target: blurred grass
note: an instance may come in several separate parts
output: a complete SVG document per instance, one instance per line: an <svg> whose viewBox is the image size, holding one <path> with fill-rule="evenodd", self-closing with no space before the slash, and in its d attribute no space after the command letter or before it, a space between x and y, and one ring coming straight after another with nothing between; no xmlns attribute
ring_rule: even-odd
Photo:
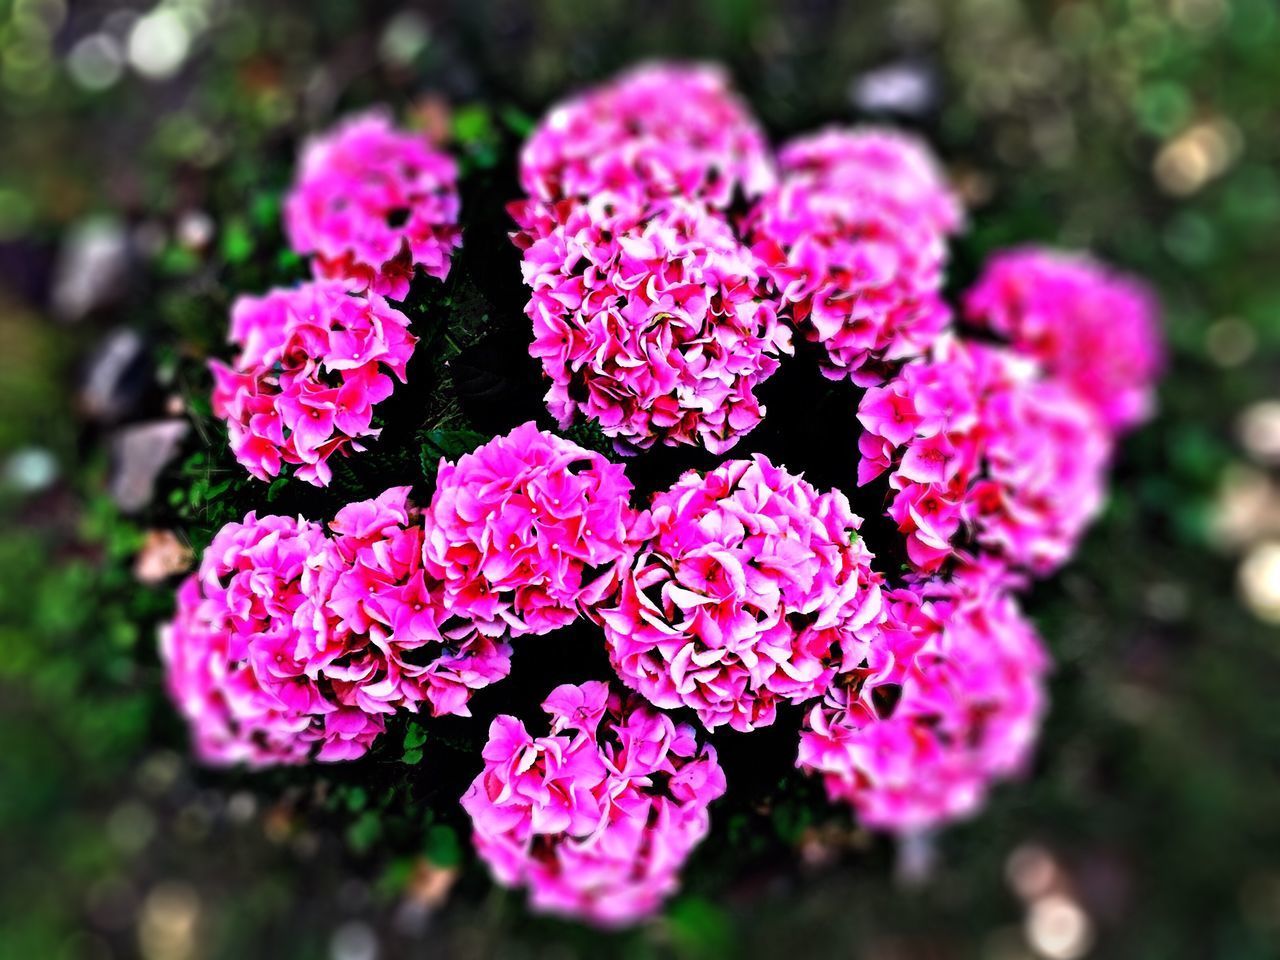
<svg viewBox="0 0 1280 960"><path fill-rule="evenodd" d="M51 487L22 492L6 474L0 502L0 957L316 957L371 932L387 955L859 956L874 959L1034 956L1021 933L1028 911L1005 877L1011 851L1032 845L1053 855L1060 887L1083 905L1094 925L1093 957L1255 959L1280 956L1280 713L1280 643L1237 600L1235 559L1214 541L1209 525L1224 470L1249 458L1232 431L1243 406L1275 395L1280 354L1280 126L1275 121L1280 13L1269 0L1107 0L1020 4L1009 0L909 1L877 8L818 1L623 4L621 0L431 3L412 9L381 3L166 4L191 28L189 57L170 79L151 81L127 65L105 90L85 90L66 66L83 37L130 29L111 3L0 1L0 283L1 450L47 449L61 468ZM798 778L780 784L766 812L725 814L687 872L686 892L655 926L612 938L524 915L517 897L490 890L481 870L465 861L449 905L421 936L404 919L419 858L453 870L459 838L446 813L432 813L430 773L442 750L466 757L468 733L442 732L418 765L397 762L422 746L414 729L366 768L252 776L191 769L180 726L163 699L151 628L169 606L171 586L139 587L130 570L146 527L176 525L195 542L263 496L195 438L161 481L159 502L139 517L120 517L105 495L107 424L73 420L77 367L106 331L125 324L145 333L163 389L131 417L160 416L167 394L203 405L200 360L219 347L229 297L301 275L301 264L279 250L278 201L298 138L342 110L378 101L431 114L434 94L451 102L474 207L497 208L510 190L511 147L528 120L569 89L655 53L722 59L774 136L863 117L849 100L850 81L866 69L906 59L938 78L937 106L908 121L931 137L973 202L973 229L956 248L951 283L962 288L992 248L1025 240L1084 246L1155 281L1165 304L1173 356L1158 418L1125 447L1107 514L1067 573L1038 589L1029 605L1058 658L1053 707L1033 778L998 791L985 815L940 837L933 879L918 891L893 883L891 845L856 832ZM48 292L61 237L91 214L111 216L134 240L126 290L76 322L55 320ZM474 323L508 309L482 288L428 303L421 322ZM183 244L181 224L195 210L212 220L209 244ZM279 502L320 513L327 500L287 484ZM471 225L468 239L502 234L498 222ZM430 411L440 429L459 425L448 406Z"/></svg>

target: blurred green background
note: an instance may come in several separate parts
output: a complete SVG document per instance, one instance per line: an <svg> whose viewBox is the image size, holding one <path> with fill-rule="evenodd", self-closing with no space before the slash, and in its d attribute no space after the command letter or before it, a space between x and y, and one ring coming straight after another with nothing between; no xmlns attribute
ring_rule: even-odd
<svg viewBox="0 0 1280 960"><path fill-rule="evenodd" d="M427 957L851 956L871 960L1280 957L1280 185L1280 7L1272 0L911 0L890 4L574 0L436 3L168 0L151 7L87 0L0 0L0 800L0 958ZM202 361L220 346L230 297L299 275L279 236L278 207L299 138L345 111L380 101L453 141L464 162L468 261L461 279L427 306L465 332L486 321L485 262L508 263L500 205L512 195L515 146L548 102L647 55L720 59L776 140L830 121L892 120L930 136L971 206L972 230L955 246L952 282L963 285L991 249L1023 240L1085 247L1152 280L1164 301L1172 357L1158 418L1124 445L1108 509L1074 564L1027 603L1057 658L1052 711L1031 779L999 789L980 819L901 848L857 830L798 776L777 780L746 810L715 811L716 831L690 862L684 892L655 923L612 937L525 914L520 896L493 891L432 791L432 744L419 726L396 728L367 763L287 773L215 773L193 767L161 687L153 627L171 608L174 575L219 524L282 493L242 479L208 415ZM437 428L458 425L457 411L434 393L422 419Z"/></svg>

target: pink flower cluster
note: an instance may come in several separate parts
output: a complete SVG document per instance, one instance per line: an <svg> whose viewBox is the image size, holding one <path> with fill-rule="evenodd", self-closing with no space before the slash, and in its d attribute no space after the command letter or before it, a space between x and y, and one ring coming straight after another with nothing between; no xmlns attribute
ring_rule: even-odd
<svg viewBox="0 0 1280 960"><path fill-rule="evenodd" d="M197 573L183 584L174 621L163 630L161 648L172 696L191 725L198 754L209 763L262 765L320 760L346 760L362 755L384 728L385 718L400 709L416 712L425 703L433 714L466 714L470 693L507 675L510 664L510 645L478 633L473 625L446 608L440 583L425 570L422 557L423 528L406 503L408 488L392 488L374 500L352 503L336 513L329 538L318 523L250 513L242 523L227 524L214 538Z"/></svg>
<svg viewBox="0 0 1280 960"><path fill-rule="evenodd" d="M634 696L624 698L599 682L556 687L542 706L551 719L549 734L535 738L517 718L503 715L494 720L483 754L484 768L461 800L473 822L475 847L501 884L529 887L532 907L612 926L633 922L654 911L678 885L678 870L709 829L707 806L725 791L725 779L712 746L699 746L693 728L675 723Z"/></svg>
<svg viewBox="0 0 1280 960"><path fill-rule="evenodd" d="M1064 563L1102 502L1111 448L1110 435L1091 410L1058 381L1041 377L1034 364L998 347L946 339L926 358L909 363L885 386L868 389L859 406L858 418L866 430L859 439L858 483L865 484L888 469L893 496L888 513L906 537L910 561L920 572L936 572L948 559L966 557L967 542L1013 567L1044 575Z"/></svg>
<svg viewBox="0 0 1280 960"><path fill-rule="evenodd" d="M533 356L540 359L551 386L546 398L551 412L567 427L578 411L592 419L624 449L647 448L655 442L696 444L720 454L761 421L764 411L753 390L777 369L779 354L791 351L787 329L778 323L774 306L766 299L752 258L722 219L698 205L675 201L660 207L640 207L612 195L603 195L575 209L561 226L526 250L523 271L532 292L526 311L534 326Z"/></svg>
<svg viewBox="0 0 1280 960"><path fill-rule="evenodd" d="M865 825L902 833L927 828L974 813L993 781L1018 774L1029 760L1045 705L1044 678L1050 664L1046 651L1003 583L985 570L965 570L949 582L929 581L886 593L887 619L878 642L868 645L863 663L835 678L824 699L810 710L801 737L798 767L823 777L830 798L850 802Z"/></svg>
<svg viewBox="0 0 1280 960"><path fill-rule="evenodd" d="M965 318L1008 339L1016 350L1038 359L1049 373L1067 383L1096 410L1112 431L1121 432L1147 419L1153 410L1153 387L1163 362L1158 309L1154 296L1145 285L1084 256L1031 247L997 253L963 301Z"/></svg>
<svg viewBox="0 0 1280 960"><path fill-rule="evenodd" d="M241 296L233 306L230 341L241 349L232 366L211 361L215 384L212 401L214 413L227 421L232 451L253 476L266 480L279 475L283 464L297 465L296 477L323 487L331 481L330 456L364 450L361 440L379 435L372 425L372 407L392 393L391 373L402 381L417 338L408 333L408 317L388 305L383 295L402 300L417 267L441 280L447 275L453 249L460 245L455 164L418 136L394 131L383 114L372 113L350 119L305 147L296 184L285 203L285 228L295 252L314 255L312 265L317 280L257 297Z"/></svg>
<svg viewBox="0 0 1280 960"><path fill-rule="evenodd" d="M730 89L724 71L709 65L650 64L627 71L612 81L556 106L527 140L520 155L520 183L531 199L513 204L512 211L521 227L536 237L544 234L576 205L608 193L637 203L674 198L693 200L720 211L730 207L738 193L753 198L772 185L774 173L765 138L747 109Z"/></svg>
<svg viewBox="0 0 1280 960"><path fill-rule="evenodd" d="M456 464L441 462L435 494L426 515L425 562L443 583L447 607L474 622L483 634L495 635L544 634L574 620L607 581L601 579L626 550L633 514L628 502L632 487L621 467L569 441L541 431L531 421L461 457Z"/></svg>
<svg viewBox="0 0 1280 960"><path fill-rule="evenodd" d="M242 296L234 303L229 340L241 349L230 367L215 360L210 364L215 384L212 397L213 412L227 422L233 454L253 476L266 480L279 474L284 464L297 465L296 477L325 486L331 479L330 457L364 449L361 440L379 435L371 425L374 405L391 395L394 376L404 382L406 365L417 341L408 331L408 318L375 293L364 297L350 296L339 283L314 282L287 289L276 289L261 297Z"/></svg>
<svg viewBox="0 0 1280 960"><path fill-rule="evenodd" d="M312 266L317 277L341 281L355 291L368 291L402 301L417 269L442 280L448 275L452 253L461 243L456 163L447 155L433 148L422 135L396 130L382 112L372 112L347 119L332 130L307 142L302 154L297 179L285 201L285 225L290 244L297 253L314 256Z"/></svg>
<svg viewBox="0 0 1280 960"><path fill-rule="evenodd" d="M568 441L539 431L531 422L440 469L435 498L422 515L407 505L408 487L391 488L376 499L348 504L330 522L331 537L313 522L252 514L220 531L206 553L200 574L183 586L174 623L166 628L162 644L176 701L192 724L200 755L213 762L302 762L319 743L318 759L333 760L360 756L383 728L384 718L400 709L467 716L470 695L510 673L511 637L548 632L573 620L610 583L615 564L624 555L633 516L628 500L631 488L620 468Z"/></svg>
<svg viewBox="0 0 1280 960"><path fill-rule="evenodd" d="M894 364L922 354L950 323L950 312L940 294L946 257L946 238L962 221L961 209L924 145L906 136L882 131L832 129L793 142L781 151L781 182L754 207L748 222L749 242L775 287L783 311L805 338L825 348L824 374L836 380L847 376L862 386L880 382Z"/></svg>
<svg viewBox="0 0 1280 960"><path fill-rule="evenodd" d="M874 629L880 612L879 580L870 570L871 554L857 533L861 523L841 492L818 493L811 485L759 456L752 460L730 461L703 477L691 471L653 501L644 538L620 574L616 594L597 607L613 664L622 680L661 708L691 707L709 730L726 723L741 732L774 723L777 701L801 702L820 695L835 671L841 653L835 645L839 635Z"/></svg>

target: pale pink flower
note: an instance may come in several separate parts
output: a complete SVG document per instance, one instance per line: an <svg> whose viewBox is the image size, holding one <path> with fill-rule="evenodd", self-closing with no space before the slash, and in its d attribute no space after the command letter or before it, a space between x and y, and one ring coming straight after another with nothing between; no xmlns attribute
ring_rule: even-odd
<svg viewBox="0 0 1280 960"><path fill-rule="evenodd" d="M652 532L621 567L616 591L593 611L603 625L613 665L624 682L661 708L691 707L710 730L724 723L744 732L773 722L778 701L802 702L820 694L834 673L839 655L832 647L836 629L856 634L874 628L880 613L879 579L870 569L871 554L857 533L861 522L840 492L819 493L809 484L759 456L752 460L730 461L703 477L691 471L654 500L648 520Z"/></svg>
<svg viewBox="0 0 1280 960"><path fill-rule="evenodd" d="M384 113L376 111L349 118L322 136L313 138L304 145L295 182L285 201L285 226L289 241L296 253L313 256L312 264L316 277L341 281L355 291L370 291L399 301L405 298L416 269L441 280L447 276L453 251L461 245L456 165L449 156L433 148L421 133L397 131Z"/></svg>
<svg viewBox="0 0 1280 960"><path fill-rule="evenodd" d="M1110 435L1091 409L1060 381L1043 375L1035 364L1002 348L945 338L929 357L908 363L892 381L866 391L857 414L865 430L859 440L858 483L865 484L887 470L893 495L887 512L907 539L907 553L917 571L934 572L950 559L969 557L974 549L993 555L1010 567L1045 575L1064 563L1102 504L1111 449Z"/></svg>
<svg viewBox="0 0 1280 960"><path fill-rule="evenodd" d="M540 431L531 421L459 458L456 464L441 461L434 496L425 516L426 536L423 550L426 569L443 584L445 603L454 614L474 621L481 633L490 636L544 634L576 619L582 606L602 588L604 576L626 548L633 513L628 501L632 487L621 467L565 439Z"/></svg>
<svg viewBox="0 0 1280 960"><path fill-rule="evenodd" d="M994 781L1021 773L1029 761L1045 706L1044 679L1050 660L1032 626L1026 621L998 571L964 568L949 582L925 580L911 587L885 592L887 621L875 642L858 644L822 700L809 713L801 736L798 767L823 777L830 798L851 803L864 826L904 833L931 828L975 813Z"/></svg>
<svg viewBox="0 0 1280 960"><path fill-rule="evenodd" d="M573 210L564 223L525 251L524 276L533 293L526 310L535 331L531 354L540 360L551 385L545 400L564 428L580 413L594 421L625 450L648 447L655 443L700 445L722 454L759 423L765 412L753 390L777 369L779 355L790 352L789 331L777 321L775 305L765 296L753 257L722 219L694 204L676 201L659 208L638 207L615 195L600 195Z"/></svg>
<svg viewBox="0 0 1280 960"><path fill-rule="evenodd" d="M752 199L773 184L773 168L765 137L741 100L730 90L727 75L715 66L653 63L634 68L553 108L526 141L520 155L520 181L530 200L514 203L511 209L523 232L518 241L522 246L544 235L577 205L607 192L636 202L681 198L724 211L741 195Z"/></svg>
<svg viewBox="0 0 1280 960"><path fill-rule="evenodd" d="M212 411L227 422L231 448L237 459L252 475L265 481L280 474L285 465L293 465L298 478L323 487L331 480L330 457L364 450L363 441L380 433L371 426L374 406L392 394L394 376L404 382L406 365L417 341L408 331L408 318L375 293L365 297L350 296L340 284L313 281L293 288L277 288L260 297L240 296L233 305L229 340L241 349L230 366L214 360L210 364L214 380Z"/></svg>
<svg viewBox="0 0 1280 960"><path fill-rule="evenodd" d="M484 768L461 800L473 823L475 849L503 886L528 886L532 908L609 926L630 924L654 912L678 886L680 867L709 830L708 805L724 793L725 779L712 746L699 746L693 728L678 724L633 695L623 697L598 681L557 687L542 705L551 719L549 734L535 738L517 718L503 715L494 720L483 752Z"/></svg>
<svg viewBox="0 0 1280 960"><path fill-rule="evenodd" d="M995 254L963 301L965 318L1008 339L1014 349L1038 359L1047 371L1071 386L1091 405L1114 432L1122 432L1149 418L1154 408L1154 384L1164 363L1158 304L1152 291L1138 279L1119 273L1087 256L1028 246Z"/></svg>

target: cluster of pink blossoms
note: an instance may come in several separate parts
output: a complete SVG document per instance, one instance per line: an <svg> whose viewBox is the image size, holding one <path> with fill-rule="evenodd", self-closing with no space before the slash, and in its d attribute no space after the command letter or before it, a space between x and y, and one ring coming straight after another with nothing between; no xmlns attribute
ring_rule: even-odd
<svg viewBox="0 0 1280 960"><path fill-rule="evenodd" d="M286 289L276 289L261 297L241 296L233 307L229 339L241 349L230 366L213 360L210 365L214 377L213 412L227 422L232 452L252 475L264 480L277 476L285 464L297 465L296 477L318 485L327 485L331 478L330 456L364 450L361 440L378 436L371 424L374 405L391 395L394 376L402 381L417 339L408 332L408 318L375 293L365 297L350 296L339 283L313 282Z"/></svg>
<svg viewBox="0 0 1280 960"><path fill-rule="evenodd" d="M546 632L573 621L602 589L625 550L632 519L629 484L619 468L590 451L527 424L440 469L435 497L422 514L407 505L408 487L391 488L376 499L349 504L335 514L328 537L317 523L254 514L221 530L206 553L200 574L183 586L174 623L165 630L163 646L173 695L190 721L201 756L214 762L263 764L304 761L319 743L318 760L347 759L362 754L384 727L384 718L400 709L467 716L470 695L509 674L512 637Z"/></svg>
<svg viewBox="0 0 1280 960"><path fill-rule="evenodd" d="M483 752L484 768L461 800L473 820L475 847L499 881L508 886L528 885L533 907L611 926L629 923L652 913L677 886L680 867L709 830L708 805L725 792L725 778L712 747L699 745L693 728L678 724L634 695L623 697L600 682L558 686L542 705L551 719L549 734L534 738L518 718L503 715L494 720Z"/></svg>
<svg viewBox="0 0 1280 960"><path fill-rule="evenodd" d="M620 575L616 594L597 608L615 669L624 682L662 708L691 707L710 730L724 723L743 732L774 723L777 701L798 703L820 695L836 670L839 637L875 627L880 610L879 582L870 569L871 554L857 534L861 521L838 490L819 494L811 485L759 456L752 460L730 461L703 477L692 471L654 499L642 540Z"/></svg>
<svg viewBox="0 0 1280 960"><path fill-rule="evenodd" d="M652 64L633 69L552 109L524 145L520 158L520 183L530 199L512 204L512 213L526 235L524 242L546 234L579 204L608 193L637 203L675 198L698 202L712 209L726 210L739 194L752 199L773 184L774 172L765 137L745 106L730 89L725 71L710 65Z"/></svg>
<svg viewBox="0 0 1280 960"><path fill-rule="evenodd" d="M545 634L576 619L583 605L591 603L605 581L600 579L625 552L634 514L628 503L632 487L621 467L571 442L542 432L531 421L461 457L456 464L441 463L435 493L427 512L426 563L443 581L447 606L468 618L483 632L493 635Z"/></svg>
<svg viewBox="0 0 1280 960"><path fill-rule="evenodd" d="M875 643L867 644L861 664L836 677L822 701L811 708L802 731L798 766L823 777L830 797L851 803L866 826L900 832L916 831L966 816L978 809L992 781L1019 773L1027 765L1045 705L1044 679L1050 660L1034 630L1024 618L998 572L976 568L959 571L951 581L923 581L885 594L886 620Z"/></svg>
<svg viewBox="0 0 1280 960"><path fill-rule="evenodd" d="M870 130L831 130L793 142L782 150L780 183L754 207L748 223L751 246L775 287L781 308L805 338L825 348L824 374L836 380L847 376L862 386L881 381L894 364L922 354L950 324L950 311L940 295L946 259L946 237L961 224L960 206L924 146L905 136Z"/></svg>
<svg viewBox="0 0 1280 960"><path fill-rule="evenodd" d="M460 244L455 166L453 160L429 146L420 136L395 131L383 114L373 113L348 120L306 145L297 182L285 202L286 230L295 252L313 255L314 280L258 297L242 296L233 304L230 340L240 351L231 366L213 360L213 412L227 422L233 454L253 476L266 480L279 475L284 464L295 465L298 478L322 487L331 481L330 457L363 450L362 440L378 437L372 425L373 407L393 391L392 374L403 382L416 340L408 331L409 320L382 297L404 298L416 268L441 279L447 275L453 250Z"/></svg>
<svg viewBox="0 0 1280 960"><path fill-rule="evenodd" d="M546 398L552 413L566 426L578 412L595 421L625 449L691 443L722 454L758 424L764 413L753 392L791 350L786 321L825 349L824 372L865 385L883 380L899 363L921 355L950 324L950 311L940 296L948 237L964 220L959 203L925 145L903 134L873 130L830 130L789 143L779 154L780 180L761 134L718 71L667 65L633 71L552 110L527 142L521 157L521 183L530 196L511 205L531 298L526 311L533 324L533 353L552 384ZM746 215L732 208L738 199L756 202Z"/></svg>
<svg viewBox="0 0 1280 960"><path fill-rule="evenodd" d="M386 715L427 705L433 714L467 714L466 703L473 691L508 675L510 645L483 635L444 606L442 585L423 567L421 524L406 503L408 488L392 488L374 500L353 503L337 512L328 537L319 524L284 517L247 515L243 522L225 525L206 551L200 571L182 585L174 621L162 631L162 651L172 696L191 725L198 753L209 763L263 765L349 759L362 755L384 729Z"/></svg>
<svg viewBox="0 0 1280 960"><path fill-rule="evenodd" d="M964 300L965 318L1008 339L1014 349L1037 359L1048 373L1068 384L1096 410L1112 431L1121 432L1147 419L1153 408L1153 387L1164 360L1156 304L1147 286L1087 257L1031 247L1006 251L994 256Z"/></svg>
<svg viewBox="0 0 1280 960"><path fill-rule="evenodd" d="M727 209L740 197L756 197L773 183L773 168L763 135L716 68L662 65L639 68L552 110L529 139L521 155L521 181L530 198L510 206L520 230L513 237L524 252L524 276L532 294L526 312L533 324L533 353L552 385L545 400L563 427L579 413L595 421L625 452L657 443L698 445L722 453L758 424L764 412L753 391L778 368L778 355L790 352L790 341L754 257L732 228Z"/></svg>
<svg viewBox="0 0 1280 960"><path fill-rule="evenodd" d="M858 483L865 484L887 470L893 495L888 512L906 538L908 553L914 567L925 574L938 570L948 559L965 557L968 537L973 546L1013 567L1045 575L1064 563L1102 503L1111 450L1111 436L1089 407L1059 381L1042 377L1034 364L1002 348L947 339L940 342L929 357L909 363L887 385L867 389L857 415L865 430L859 439Z"/></svg>
<svg viewBox="0 0 1280 960"><path fill-rule="evenodd" d="M546 398L551 412L567 427L579 411L594 421L624 449L649 447L656 441L701 445L720 454L761 421L764 411L753 390L777 369L779 354L791 352L788 332L765 296L751 255L721 218L699 205L674 201L659 207L638 206L614 195L601 195L575 209L561 226L526 250L523 269L532 293L526 311L533 324L532 356L540 359L551 386Z"/></svg>
<svg viewBox="0 0 1280 960"><path fill-rule="evenodd" d="M399 301L405 298L416 269L442 280L448 275L452 253L461 243L456 165L451 157L433 148L421 134L398 131L382 112L374 112L350 118L305 145L295 183L285 202L285 225L290 244L300 254L313 255L312 266L317 277L338 280L357 291L367 290Z"/></svg>

